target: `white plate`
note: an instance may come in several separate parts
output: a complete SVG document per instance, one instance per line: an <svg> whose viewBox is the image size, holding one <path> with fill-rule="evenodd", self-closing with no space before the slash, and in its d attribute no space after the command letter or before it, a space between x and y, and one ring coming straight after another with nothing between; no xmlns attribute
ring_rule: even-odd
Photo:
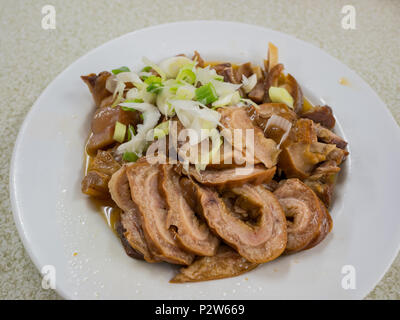
<svg viewBox="0 0 400 320"><path fill-rule="evenodd" d="M384 104L367 84L349 68L316 47L282 33L255 26L226 22L197 21L168 24L136 31L109 42L92 51L71 65L50 84L33 106L20 131L13 155L11 173L11 196L15 221L26 249L39 270L45 265L55 265L57 292L66 298L185 299L197 299L344 298L362 298L378 283L398 252L400 240L400 218L398 206L398 190L400 155L400 138L399 129ZM168 265L150 264L128 258L119 241L106 224L103 218L80 191L80 184L83 174L83 151L94 107L88 89L80 79L80 75L108 70L125 64L135 70L142 67L142 55L156 61L181 53L190 54L197 49L206 59L261 63L266 54L269 40L279 48L279 58L286 70L295 76L304 89L305 95L315 103L326 103L332 106L338 123L336 129L349 143L350 156L344 164L331 213L334 221L333 232L318 247L290 256L282 257L240 277L201 283L177 285L168 283L175 269ZM342 267L349 264L355 268L356 289L342 289ZM338 80L343 77L349 81L349 86L340 85Z"/></svg>

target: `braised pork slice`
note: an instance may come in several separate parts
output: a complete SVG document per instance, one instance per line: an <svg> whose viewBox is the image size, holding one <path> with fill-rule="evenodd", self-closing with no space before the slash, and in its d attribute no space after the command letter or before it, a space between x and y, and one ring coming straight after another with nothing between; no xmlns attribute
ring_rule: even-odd
<svg viewBox="0 0 400 320"><path fill-rule="evenodd" d="M309 177L311 173L317 164L326 160L329 154L335 149L335 145L325 144L317 142L309 144L298 142L284 147L280 156L279 162L279 166L285 173L288 178L296 178L303 179Z"/></svg>
<svg viewBox="0 0 400 320"><path fill-rule="evenodd" d="M258 108L253 107L249 107L247 110L251 118L253 118L257 125L264 129L269 119L274 115L276 115L288 120L292 123L296 121L297 117L296 113L291 110L286 104L280 103L264 103L260 105L259 104Z"/></svg>
<svg viewBox="0 0 400 320"><path fill-rule="evenodd" d="M112 95L112 93L107 90L106 87L106 82L107 80L111 75L112 74L106 71L103 71L97 75L93 73L90 74L85 76L81 76L81 78L87 85L90 91L91 92L96 105L97 106L99 107L103 99L107 97Z"/></svg>
<svg viewBox="0 0 400 320"><path fill-rule="evenodd" d="M251 183L255 185L263 183L268 183L273 177L277 167L266 169L264 165L259 164L249 168L243 167L235 167L223 169L218 169L208 168L203 171L198 171L192 166L189 167L188 173L183 170L181 172L190 176L203 185L216 187L220 189L224 189L233 187L240 186L246 183Z"/></svg>
<svg viewBox="0 0 400 320"><path fill-rule="evenodd" d="M117 171L121 167L119 163L114 159L110 152L106 151L99 150L93 160L88 167L88 171L81 184L82 192L92 197L105 198L109 197L108 184L113 173Z"/></svg>
<svg viewBox="0 0 400 320"><path fill-rule="evenodd" d="M162 196L160 195L158 182L159 170L157 164L150 164L146 161L139 161L134 164L127 167L127 175L131 192L131 196L132 200L136 205L141 216L142 226L146 241L151 251L156 252L159 257L164 261L176 264L180 264L189 265L193 261L194 255L183 250L179 247L179 243L174 239L173 235L167 227L167 206Z"/></svg>
<svg viewBox="0 0 400 320"><path fill-rule="evenodd" d="M337 164L334 160L328 160L319 165L316 169L314 169L310 177L309 177L303 181L306 185L310 187L322 201L328 209L330 206L333 194L335 182L335 178L340 169Z"/></svg>
<svg viewBox="0 0 400 320"><path fill-rule="evenodd" d="M327 235L331 230L333 225L333 222L331 217L327 209L324 204L320 201L320 206L324 213L320 227L319 231L312 241L304 248L304 250L309 249L316 246L317 245L323 240L324 240Z"/></svg>
<svg viewBox="0 0 400 320"><path fill-rule="evenodd" d="M139 113L130 111L126 111L122 110L119 106L113 108L110 106L105 107L97 109L93 117L91 126L92 134L89 139L86 148L87 152L91 155L95 154L98 149L102 149L116 143L113 138L115 127L117 121L125 125L133 124L134 126L138 121Z"/></svg>
<svg viewBox="0 0 400 320"><path fill-rule="evenodd" d="M211 256L215 254L219 243L219 239L212 234L204 221L199 220L195 212L189 205L184 196L184 191L180 185L180 175L177 174L172 165L160 165L159 186L161 195L164 196L168 209L168 213L166 222L168 227L173 233L179 243L185 250L201 256Z"/></svg>
<svg viewBox="0 0 400 320"><path fill-rule="evenodd" d="M329 129L332 129L335 125L336 119L335 121L331 107L330 107L326 105L324 106L318 106L313 108L313 109L302 114L301 117L310 119L317 123L318 123L325 127Z"/></svg>
<svg viewBox="0 0 400 320"><path fill-rule="evenodd" d="M182 178L181 183L188 192L192 192L199 205L202 214L206 220L209 227L227 243L231 246L236 249L238 253L249 261L256 263L262 263L267 262L276 258L284 251L287 241L285 216L281 206L275 196L262 186L245 185L241 187L231 189L231 192L241 199L241 204L245 204L247 208L251 207L254 222L244 221L239 218L235 212L230 211L224 202L215 191L206 187L202 187L196 183L188 179Z"/></svg>
<svg viewBox="0 0 400 320"><path fill-rule="evenodd" d="M326 128L319 124L316 124L315 127L316 133L319 140L325 143L331 144L335 144L338 148L343 149L345 149L347 145L347 142L337 135L330 130Z"/></svg>
<svg viewBox="0 0 400 320"><path fill-rule="evenodd" d="M312 190L298 179L289 179L281 182L278 188L274 191L274 195L278 198L279 202L284 209L287 221L287 244L285 252L290 253L305 249L321 232L321 225L323 222L325 215L324 208L321 207L321 202Z"/></svg>
<svg viewBox="0 0 400 320"><path fill-rule="evenodd" d="M294 77L290 74L286 75L286 79L284 87L288 90L289 94L293 97L294 101L293 106L294 106L294 110L297 114L301 114L303 110L303 94L300 86Z"/></svg>
<svg viewBox="0 0 400 320"><path fill-rule="evenodd" d="M123 212L121 214L121 228L124 236L131 247L142 256L147 262L156 262L160 260L151 253L146 242L142 228L140 215L136 206L131 199L130 189L126 171L126 166L123 167L113 174L109 183L109 188L112 199ZM125 244L124 243L123 239L120 240Z"/></svg>
<svg viewBox="0 0 400 320"><path fill-rule="evenodd" d="M180 273L170 280L171 283L177 283L192 282L205 281L226 278L237 276L250 271L257 267L258 263L253 263L248 261L231 248L227 246L224 245L220 246L216 255L209 257L202 257L197 259L189 266L180 270Z"/></svg>
<svg viewBox="0 0 400 320"><path fill-rule="evenodd" d="M264 132L253 124L246 111L244 108L232 107L222 108L218 109L221 114L220 122L225 129L220 132L230 144L236 149L241 151L245 150L261 162L268 168L271 168L276 165L280 150L278 149L275 141L264 136ZM254 137L254 141L251 137L252 133ZM251 135L247 137L248 133Z"/></svg>

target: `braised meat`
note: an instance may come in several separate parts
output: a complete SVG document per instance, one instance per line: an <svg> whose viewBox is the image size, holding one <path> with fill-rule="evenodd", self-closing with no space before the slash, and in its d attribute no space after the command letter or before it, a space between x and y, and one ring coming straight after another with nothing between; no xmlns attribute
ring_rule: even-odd
<svg viewBox="0 0 400 320"><path fill-rule="evenodd" d="M232 249L230 247L222 245L220 246L216 255L209 257L202 257L197 259L189 266L180 270L180 273L175 276L170 282L175 283L206 281L237 276L252 270L258 266L258 264L248 261Z"/></svg>
<svg viewBox="0 0 400 320"><path fill-rule="evenodd" d="M329 129L332 129L335 125L336 119L335 121L331 107L330 107L326 105L324 106L318 106L309 111L306 112L301 114L301 117L310 119L317 123L318 123L325 127Z"/></svg>
<svg viewBox="0 0 400 320"><path fill-rule="evenodd" d="M185 186L186 190L190 190L200 205L202 214L206 220L209 227L227 243L231 246L236 249L238 253L249 261L256 263L263 263L274 259L284 251L287 239L286 234L286 224L283 210L274 195L262 186L245 185L241 187L231 189L232 192L242 199L242 203L254 208L254 214L255 218L253 223L243 221L230 211L218 194L210 188L202 187L196 183L188 179L184 179L183 182Z"/></svg>
<svg viewBox="0 0 400 320"><path fill-rule="evenodd" d="M220 122L225 128L221 133L233 146L233 147L243 151L243 148L261 162L268 168L271 168L276 165L279 153L280 152L275 141L271 139L266 138L262 130L254 125L248 115L244 108L230 107L228 108L223 108L219 109L221 116ZM254 134L254 145L248 144L246 138L249 133ZM237 137L238 133L241 133L241 137Z"/></svg>
<svg viewBox="0 0 400 320"><path fill-rule="evenodd" d="M81 76L81 78L87 85L89 89L92 94L96 106L100 106L102 100L106 98L107 97L112 95L112 93L107 90L106 87L106 82L107 80L111 75L112 74L106 71L103 71L97 75L93 73L90 74L85 76Z"/></svg>
<svg viewBox="0 0 400 320"><path fill-rule="evenodd" d="M194 258L194 255L181 249L178 242L173 235L167 226L167 217L168 213L166 201L159 193L159 170L158 165L154 165L150 164L146 161L141 161L129 166L126 170L129 182L131 193L131 197L138 209L142 222L142 226L146 241L151 251L156 253L158 257L164 261L176 264L190 265Z"/></svg>
<svg viewBox="0 0 400 320"><path fill-rule="evenodd" d="M126 240L133 249L148 262L156 262L160 260L151 253L146 242L142 227L141 217L136 206L131 199L129 183L126 172L126 166L124 166L116 172L112 177L109 183L109 189L112 198L115 202L123 211L121 215L121 230Z"/></svg>
<svg viewBox="0 0 400 320"><path fill-rule="evenodd" d="M254 168L243 168L237 167L222 169L213 169L211 168L200 172L190 165L188 173L180 168L176 169L185 174L185 173L203 185L216 187L220 189L224 189L233 187L240 186L246 183L251 183L256 185L269 182L273 177L276 170L276 166L267 170L264 165L255 165Z"/></svg>
<svg viewBox="0 0 400 320"><path fill-rule="evenodd" d="M114 159L110 152L106 151L99 150L88 167L88 171L81 184L82 192L92 197L105 198L109 196L108 184L112 175L120 168L120 164Z"/></svg>
<svg viewBox="0 0 400 320"><path fill-rule="evenodd" d="M288 179L281 182L279 186L274 192L284 210L287 221L287 239L286 252L291 253L305 249L312 241L320 236L320 234L325 232L325 227L321 227L321 224L324 224L327 217L325 208L321 206L321 203L319 199L312 190L299 180L297 179Z"/></svg>
<svg viewBox="0 0 400 320"><path fill-rule="evenodd" d="M184 192L180 185L180 176L174 169L172 165L160 165L159 183L160 193L164 196L168 209L166 223L167 227L172 231L179 243L185 250L201 256L211 256L215 255L219 242L218 238L213 235L205 223L197 217L194 210L185 199Z"/></svg>

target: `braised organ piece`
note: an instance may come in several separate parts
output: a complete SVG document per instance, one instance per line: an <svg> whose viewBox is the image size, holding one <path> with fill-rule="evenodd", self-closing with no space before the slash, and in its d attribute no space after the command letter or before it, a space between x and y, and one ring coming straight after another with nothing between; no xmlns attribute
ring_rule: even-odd
<svg viewBox="0 0 400 320"><path fill-rule="evenodd" d="M249 62L239 65L229 62L207 63L196 50L192 58L180 55L164 60L158 65L144 58L146 65L139 73L132 72L128 67L82 76L93 97L96 107L91 124L91 131L86 147L88 161L81 192L98 199L110 199L121 212L114 227L126 252L130 257L152 263L168 263L184 266L170 282L177 283L203 281L238 276L280 256L312 248L324 240L331 230L333 222L328 210L331 204L336 178L348 154L346 150L347 142L333 131L336 121L330 106L312 106L304 96L300 85L293 75L284 73L284 65L278 60L278 48L269 43L268 56L262 68Z"/></svg>

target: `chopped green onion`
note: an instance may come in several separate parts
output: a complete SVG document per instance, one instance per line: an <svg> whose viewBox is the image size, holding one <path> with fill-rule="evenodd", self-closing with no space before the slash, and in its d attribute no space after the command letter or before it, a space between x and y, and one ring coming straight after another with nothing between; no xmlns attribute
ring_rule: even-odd
<svg viewBox="0 0 400 320"><path fill-rule="evenodd" d="M285 88L277 87L270 87L269 90L269 96L272 102L279 103L284 103L293 109L294 98L293 100L293 98Z"/></svg>
<svg viewBox="0 0 400 320"><path fill-rule="evenodd" d="M142 99L128 99L123 102L125 103L144 103L144 100ZM130 110L133 110L131 107Z"/></svg>
<svg viewBox="0 0 400 320"><path fill-rule="evenodd" d="M145 81L144 81L145 83L151 85L149 84L156 83L160 83L160 84L162 83L162 79L159 77L153 75L148 77L147 77Z"/></svg>
<svg viewBox="0 0 400 320"><path fill-rule="evenodd" d="M154 128L154 133L153 135L154 139L160 139L166 136L169 132L169 127L170 121L166 121L161 123Z"/></svg>
<svg viewBox="0 0 400 320"><path fill-rule="evenodd" d="M126 129L126 125L123 124L117 121L115 125L115 127L113 139L117 141L118 142L123 143L125 139Z"/></svg>
<svg viewBox="0 0 400 320"><path fill-rule="evenodd" d="M134 127L131 125L129 125L128 130L128 140L129 142L136 133Z"/></svg>
<svg viewBox="0 0 400 320"><path fill-rule="evenodd" d="M157 65L145 57L142 58L144 59L142 59L145 64L149 66L155 71L159 74L162 79L166 79L166 75L164 71Z"/></svg>
<svg viewBox="0 0 400 320"><path fill-rule="evenodd" d="M121 67L117 69L113 69L112 72L115 76L116 75L123 72L130 72L130 69L128 67L124 66Z"/></svg>
<svg viewBox="0 0 400 320"><path fill-rule="evenodd" d="M192 100L195 96L195 92L196 88L194 86L190 85L179 86L176 92L176 97L177 99L188 100Z"/></svg>
<svg viewBox="0 0 400 320"><path fill-rule="evenodd" d="M190 84L194 84L196 80L196 74L190 69L186 67L183 67L179 72L176 78L177 81L184 81Z"/></svg>
<svg viewBox="0 0 400 320"><path fill-rule="evenodd" d="M156 93L156 94L160 93L163 87L163 85L159 83L153 83L149 85L146 90L148 91L146 92Z"/></svg>
<svg viewBox="0 0 400 320"><path fill-rule="evenodd" d="M137 161L139 157L135 154L137 153L131 152L124 152L122 158L124 161L129 162L135 162Z"/></svg>
<svg viewBox="0 0 400 320"><path fill-rule="evenodd" d="M205 105L209 104L217 100L218 98L216 91L212 83L211 82L196 89L195 92L196 100Z"/></svg>
<svg viewBox="0 0 400 320"><path fill-rule="evenodd" d="M148 86L146 90L149 92L155 93L159 93L162 89L163 88L162 79L159 77L153 75L153 76L148 77L144 80L147 85L148 83Z"/></svg>
<svg viewBox="0 0 400 320"><path fill-rule="evenodd" d="M143 72L151 72L149 71L153 68L151 66L147 66L145 67L140 71Z"/></svg>

